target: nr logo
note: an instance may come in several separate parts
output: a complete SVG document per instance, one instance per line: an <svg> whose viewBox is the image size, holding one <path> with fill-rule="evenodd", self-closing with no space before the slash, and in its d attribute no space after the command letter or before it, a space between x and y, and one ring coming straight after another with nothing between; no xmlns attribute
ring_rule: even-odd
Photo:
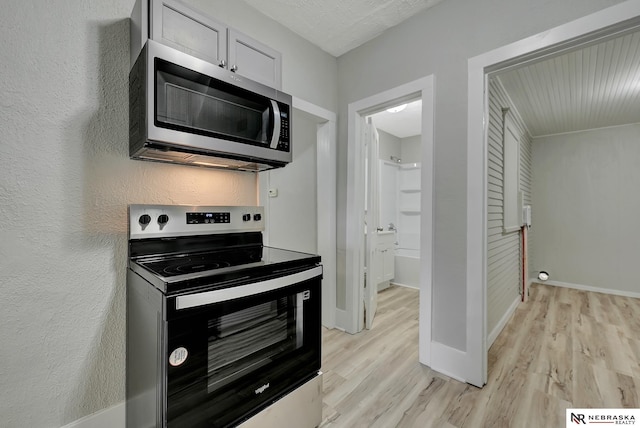
<svg viewBox="0 0 640 428"><path fill-rule="evenodd" d="M587 424L585 420L585 415L583 414L577 414L571 413L571 422L579 425L580 424Z"/></svg>

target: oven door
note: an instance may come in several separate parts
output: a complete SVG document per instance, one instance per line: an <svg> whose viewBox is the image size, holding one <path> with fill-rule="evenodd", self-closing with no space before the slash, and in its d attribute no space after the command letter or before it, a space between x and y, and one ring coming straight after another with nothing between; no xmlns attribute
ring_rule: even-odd
<svg viewBox="0 0 640 428"><path fill-rule="evenodd" d="M292 274L228 288L178 296L168 299L166 363L167 369L167 391L166 412L167 427L224 427L236 425L259 411L316 375L320 367L321 332L320 295L322 268L318 266Z"/></svg>

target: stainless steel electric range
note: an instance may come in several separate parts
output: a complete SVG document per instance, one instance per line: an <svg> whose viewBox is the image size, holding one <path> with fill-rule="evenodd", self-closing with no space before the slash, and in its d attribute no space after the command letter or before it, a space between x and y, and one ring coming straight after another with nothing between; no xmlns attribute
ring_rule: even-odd
<svg viewBox="0 0 640 428"><path fill-rule="evenodd" d="M129 209L129 265L127 281L127 352L126 361L127 427L151 427L172 428L278 426L295 421L295 427L315 427L321 422L322 382L320 370L321 344L321 287L322 269L319 256L263 246L264 212L262 207L131 205Z"/></svg>

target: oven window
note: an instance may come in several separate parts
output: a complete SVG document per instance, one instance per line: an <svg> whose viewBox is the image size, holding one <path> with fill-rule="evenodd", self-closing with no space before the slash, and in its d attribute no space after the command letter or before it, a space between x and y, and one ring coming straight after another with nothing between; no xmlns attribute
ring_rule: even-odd
<svg viewBox="0 0 640 428"><path fill-rule="evenodd" d="M301 348L304 342L303 301L308 298L308 291L276 299L225 315L209 321L208 370L208 392L211 393L244 376L268 364L278 357Z"/></svg>
<svg viewBox="0 0 640 428"><path fill-rule="evenodd" d="M269 99L235 86L156 58L156 126L228 139L258 145L268 145L270 141L270 124L273 118Z"/></svg>
<svg viewBox="0 0 640 428"><path fill-rule="evenodd" d="M315 376L320 368L321 340L320 310L321 300L321 277L316 277L296 284L275 290L189 309L168 311L167 376L167 428L221 428L235 425Z"/></svg>

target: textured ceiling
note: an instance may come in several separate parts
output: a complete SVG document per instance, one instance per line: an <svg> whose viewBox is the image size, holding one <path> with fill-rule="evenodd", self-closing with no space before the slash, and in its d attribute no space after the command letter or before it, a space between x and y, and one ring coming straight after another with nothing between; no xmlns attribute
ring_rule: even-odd
<svg viewBox="0 0 640 428"><path fill-rule="evenodd" d="M500 80L527 126L533 137L613 126L640 122L640 33L632 33L498 75Z"/></svg>
<svg viewBox="0 0 640 428"><path fill-rule="evenodd" d="M419 12L438 3L443 0L243 0L253 7L332 55L337 57L362 44L374 38L385 30L398 24Z"/></svg>

